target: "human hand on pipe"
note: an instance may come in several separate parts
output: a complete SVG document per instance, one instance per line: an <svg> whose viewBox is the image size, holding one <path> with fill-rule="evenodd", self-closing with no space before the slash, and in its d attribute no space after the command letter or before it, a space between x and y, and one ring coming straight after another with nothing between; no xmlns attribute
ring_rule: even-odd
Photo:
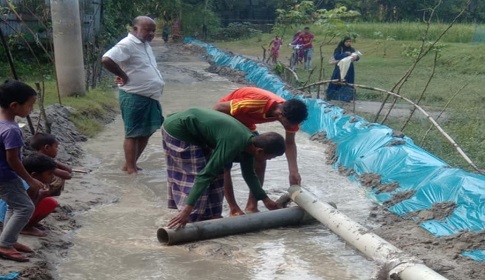
<svg viewBox="0 0 485 280"><path fill-rule="evenodd" d="M290 172L289 177L290 186L291 185L301 185L301 177L298 171L294 172Z"/></svg>
<svg viewBox="0 0 485 280"><path fill-rule="evenodd" d="M192 206L186 205L183 210L173 218L170 220L167 226L168 228L172 229L176 229L184 228L186 224L187 224L189 220L189 216L192 211Z"/></svg>
<svg viewBox="0 0 485 280"><path fill-rule="evenodd" d="M263 202L265 206L268 210L272 210L281 209L281 206L279 205L275 202L269 198L268 197L264 199L263 198Z"/></svg>

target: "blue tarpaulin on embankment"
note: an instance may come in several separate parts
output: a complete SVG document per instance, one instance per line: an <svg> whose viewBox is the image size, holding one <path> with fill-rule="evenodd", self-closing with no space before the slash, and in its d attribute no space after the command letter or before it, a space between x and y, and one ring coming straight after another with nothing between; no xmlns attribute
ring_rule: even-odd
<svg viewBox="0 0 485 280"><path fill-rule="evenodd" d="M412 212L431 208L433 204L443 202L454 202L457 206L451 215L443 220L431 220L421 223L422 227L437 236L442 236L454 234L464 230L476 231L485 230L485 176L470 173L460 169L452 168L445 162L418 146L409 137L399 138L393 136L393 130L387 126L370 123L362 118L345 115L343 109L329 104L321 100L301 98L292 94L284 82L278 76L273 74L265 65L241 56L229 54L209 44L187 37L184 42L198 45L205 48L208 54L217 65L226 66L246 73L246 80L261 88L271 91L286 99L299 98L307 104L309 111L309 119L302 124L302 130L310 134L325 131L327 137L338 144L336 152L338 159L338 164L354 170L356 174L373 173L381 175L382 183L398 182L399 188L391 193L369 194L381 204L390 199L395 192L416 191L410 198L392 206L388 209L399 216Z"/></svg>

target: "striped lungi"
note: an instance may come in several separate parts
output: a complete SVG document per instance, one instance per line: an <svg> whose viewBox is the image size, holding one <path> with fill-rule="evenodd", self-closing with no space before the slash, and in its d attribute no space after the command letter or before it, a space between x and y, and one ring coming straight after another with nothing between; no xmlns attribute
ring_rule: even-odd
<svg viewBox="0 0 485 280"><path fill-rule="evenodd" d="M186 205L186 199L189 194L198 173L206 166L207 158L202 147L177 139L168 134L162 126L163 146L165 151L167 163L168 206L168 208L182 210ZM220 217L222 213L222 205L224 196L223 177L222 169L221 174L212 182L194 206L189 218L189 222L205 220Z"/></svg>

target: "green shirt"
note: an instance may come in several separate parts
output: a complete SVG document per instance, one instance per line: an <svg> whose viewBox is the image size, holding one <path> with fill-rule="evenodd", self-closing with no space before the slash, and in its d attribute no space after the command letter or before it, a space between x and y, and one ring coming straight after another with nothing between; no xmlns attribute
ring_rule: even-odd
<svg viewBox="0 0 485 280"><path fill-rule="evenodd" d="M193 186L186 201L187 204L193 206L212 181L223 171L224 166L238 158L240 162L243 177L256 199L261 200L267 197L254 170L254 157L245 151L251 144L251 139L253 135L250 130L234 118L226 114L214 110L198 108L191 108L191 109L173 114L167 117L164 122L163 127L168 134L180 140L203 147L209 147L212 151L206 165L197 175Z"/></svg>

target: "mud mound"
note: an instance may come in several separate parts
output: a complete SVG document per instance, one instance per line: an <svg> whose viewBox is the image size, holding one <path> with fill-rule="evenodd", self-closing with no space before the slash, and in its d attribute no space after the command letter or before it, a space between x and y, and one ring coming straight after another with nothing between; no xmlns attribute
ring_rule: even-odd
<svg viewBox="0 0 485 280"><path fill-rule="evenodd" d="M246 73L245 73L241 71L235 70L229 67L225 66L218 66L213 63L211 63L211 67L210 65L206 70L208 72L216 74L223 76L227 78L231 81L236 83L248 85L250 84L245 79Z"/></svg>
<svg viewBox="0 0 485 280"><path fill-rule="evenodd" d="M477 232L465 232L458 234L439 238L431 235L423 229L417 226L415 221L397 216L380 206L376 206L372 211L369 220L369 224L379 224L374 227L373 232L409 254L423 260L425 264L448 279L453 280L476 279L485 279L485 272L483 269L483 263L479 263L462 256L461 253L466 250L485 249L485 231ZM442 205L436 206L437 209L443 207L449 209L451 203L447 202Z"/></svg>
<svg viewBox="0 0 485 280"><path fill-rule="evenodd" d="M51 123L51 134L55 135L60 144L58 151L57 160L72 165L79 165L82 157L84 153L79 142L87 141L87 137L81 134L70 119L71 115L76 110L73 108L56 104L46 107L46 114L48 119ZM28 126L24 126L22 129L23 134L26 141L23 150L25 156L33 152L28 142L32 135ZM46 131L43 118L39 121L39 111L37 110L30 115L35 128L39 127L38 131L42 132ZM114 120L116 113L115 111L108 111L106 115L98 117L99 121L105 124L109 123Z"/></svg>
<svg viewBox="0 0 485 280"><path fill-rule="evenodd" d="M410 198L411 197L417 192L413 190L411 192L411 190L409 191L397 192L392 198L391 200L385 202L384 204L386 207L390 207L391 206L399 203Z"/></svg>
<svg viewBox="0 0 485 280"><path fill-rule="evenodd" d="M388 192L392 192L399 188L401 186L396 182L392 182L394 183L382 184L376 187L376 193Z"/></svg>
<svg viewBox="0 0 485 280"><path fill-rule="evenodd" d="M364 173L359 176L359 180L361 185L365 187L373 189L378 187L381 183L381 177L379 174L371 173Z"/></svg>
<svg viewBox="0 0 485 280"><path fill-rule="evenodd" d="M420 221L424 221L434 219L439 220L443 220L450 215L451 215L457 206L455 202L443 202L439 203L434 203L431 209L427 209L415 212L409 214L410 217L414 217L419 219Z"/></svg>

